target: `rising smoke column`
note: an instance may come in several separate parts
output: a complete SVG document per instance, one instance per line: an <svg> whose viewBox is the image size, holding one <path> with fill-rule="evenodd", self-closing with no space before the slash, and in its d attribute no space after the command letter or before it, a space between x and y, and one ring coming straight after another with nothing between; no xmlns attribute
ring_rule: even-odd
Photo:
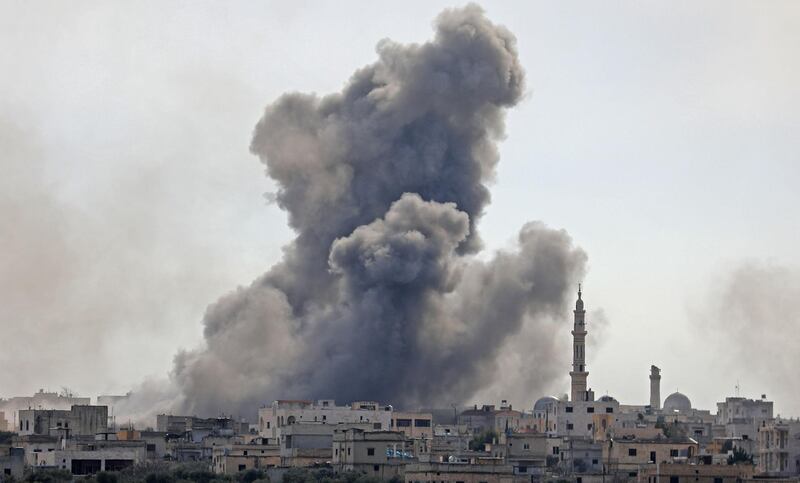
<svg viewBox="0 0 800 483"><path fill-rule="evenodd" d="M524 73L518 60L513 34L489 21L477 5L442 12L435 21L435 39L424 44L401 45L384 39L377 47L378 61L357 71L342 92L322 97L296 93L286 94L267 107L254 132L251 149L266 166L267 174L280 186L274 200L287 214L297 237L285 250L284 259L252 284L227 295L209 308L204 319L206 347L177 355L172 375L179 392L180 409L201 415L221 411L247 413L275 398L375 399L401 406L462 402L492 381L499 352L524 327L538 326L543 336L531 340L533 371L554 372L547 367L556 364L547 349L557 328L546 321L562 314L566 295L583 273L586 258L565 232L552 230L539 223L528 223L520 232L516 251L502 252L486 263L472 257L481 247L476 225L491 197L485 185L492 177L499 158L496 143L504 134L504 110L515 105L524 93Z"/></svg>

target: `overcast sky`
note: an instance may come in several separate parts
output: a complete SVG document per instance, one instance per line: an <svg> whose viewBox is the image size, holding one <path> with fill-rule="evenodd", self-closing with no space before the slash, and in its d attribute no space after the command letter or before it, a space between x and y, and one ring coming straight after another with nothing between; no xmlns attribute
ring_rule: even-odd
<svg viewBox="0 0 800 483"><path fill-rule="evenodd" d="M201 318L207 305L238 285L247 285L281 257L281 247L292 238L284 213L264 196L275 188L248 147L253 127L267 104L286 91L327 93L340 90L355 69L374 61L377 41L422 42L431 37L431 20L452 2L42 2L4 1L0 9L0 397L68 386L81 394L122 393L144 378L165 375L177 350L202 342ZM608 323L589 328L589 384L599 396L607 392L627 404L647 403L649 365L662 367L662 396L678 389L704 409L733 394L738 380L743 396L775 398L778 413L800 415L800 393L795 380L778 377L796 368L800 293L800 193L800 3L791 1L581 2L481 2L490 18L514 31L528 80L527 98L510 112L491 204L480 228L488 249L506 248L524 222L535 219L568 231L590 258L584 293L588 311L601 309ZM570 339L571 313L564 313L564 338ZM562 385L554 393L568 392L567 364ZM515 404L531 407L537 394Z"/></svg>

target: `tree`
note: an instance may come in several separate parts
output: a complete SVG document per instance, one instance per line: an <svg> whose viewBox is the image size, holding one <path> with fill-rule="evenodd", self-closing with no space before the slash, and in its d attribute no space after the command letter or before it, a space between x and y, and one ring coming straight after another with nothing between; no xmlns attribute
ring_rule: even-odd
<svg viewBox="0 0 800 483"><path fill-rule="evenodd" d="M469 443L469 449L475 451L485 451L485 444L491 443L498 438L498 434L492 429L475 436Z"/></svg>
<svg viewBox="0 0 800 483"><path fill-rule="evenodd" d="M739 463L746 463L753 464L753 456L749 454L744 450L740 448L736 447L728 458L728 464L733 465Z"/></svg>

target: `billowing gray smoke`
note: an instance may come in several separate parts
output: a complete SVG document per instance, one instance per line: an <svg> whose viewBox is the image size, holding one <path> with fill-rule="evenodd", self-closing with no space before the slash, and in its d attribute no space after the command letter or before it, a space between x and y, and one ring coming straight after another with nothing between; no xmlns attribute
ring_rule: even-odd
<svg viewBox="0 0 800 483"><path fill-rule="evenodd" d="M490 383L498 368L495 360L512 337L537 325L545 346L552 342L552 318L564 316L566 297L583 274L586 258L565 233L531 222L520 231L517 251L502 252L486 263L472 257L481 247L476 225L489 200L488 183L499 160L496 143L504 134L503 111L518 102L524 91L524 73L518 61L514 37L507 29L490 23L478 6L444 11L435 21L435 40L421 45L402 45L385 40L378 45L379 61L355 72L343 92L321 97L289 93L268 106L254 133L250 151L259 156L280 188L273 198L287 213L297 237L285 250L284 259L253 284L229 294L208 309L205 319L206 348L179 354L173 373L183 410L203 415L220 411L248 414L274 398L335 398L341 401L371 399L402 406L462 402ZM538 336L532 331L530 370L555 375L551 368L564 361L546 352L537 359ZM544 388L529 387L531 398Z"/></svg>
<svg viewBox="0 0 800 483"><path fill-rule="evenodd" d="M756 397L765 392L775 403L776 411L786 416L800 414L800 388L796 383L796 369L800 363L800 354L797 350L797 332L800 327L800 271L797 266L786 266L762 262L749 262L737 265L722 276L694 314L696 324L706 331L702 338L714 351L714 369L731 389L740 383L746 397Z"/></svg>

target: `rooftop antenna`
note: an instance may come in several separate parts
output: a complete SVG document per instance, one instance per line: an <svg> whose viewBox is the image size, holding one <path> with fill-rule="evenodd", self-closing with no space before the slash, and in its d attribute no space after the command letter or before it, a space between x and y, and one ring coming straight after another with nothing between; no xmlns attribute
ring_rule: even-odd
<svg viewBox="0 0 800 483"><path fill-rule="evenodd" d="M735 396L738 397L740 396L740 387L738 379L737 382L735 386Z"/></svg>

